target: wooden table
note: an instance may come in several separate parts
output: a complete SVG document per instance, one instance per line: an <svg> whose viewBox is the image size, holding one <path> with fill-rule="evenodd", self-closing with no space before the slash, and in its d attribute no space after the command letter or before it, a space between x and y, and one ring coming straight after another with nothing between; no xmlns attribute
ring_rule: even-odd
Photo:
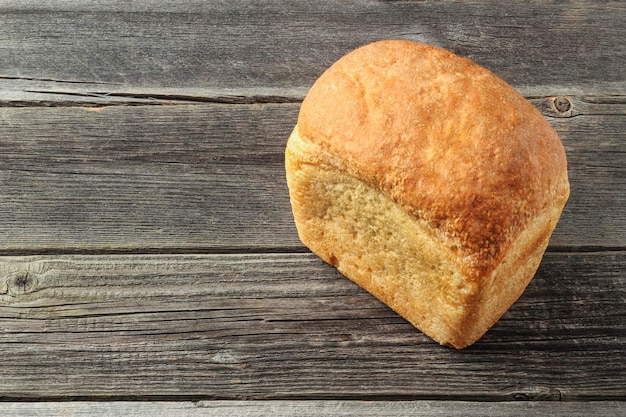
<svg viewBox="0 0 626 417"><path fill-rule="evenodd" d="M626 4L622 1L527 2L457 1L260 2L180 0L150 1L9 0L0 2L0 256L0 415L88 416L97 414L135 416L310 415L542 415L626 415ZM445 47L496 72L536 105L560 134L568 156L572 194L538 272L522 297L477 344L461 351L440 347L308 251L299 241L292 220L284 174L284 148L306 91L325 68L355 47L384 38L410 39Z"/></svg>

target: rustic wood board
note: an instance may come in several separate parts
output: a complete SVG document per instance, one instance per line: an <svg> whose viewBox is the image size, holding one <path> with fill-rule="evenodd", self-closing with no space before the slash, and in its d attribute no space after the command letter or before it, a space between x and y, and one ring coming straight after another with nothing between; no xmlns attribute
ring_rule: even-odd
<svg viewBox="0 0 626 417"><path fill-rule="evenodd" d="M210 104L142 106L19 108L0 108L0 231L0 253L49 251L133 251L137 252L226 251L254 248L262 250L302 250L292 220L284 171L284 146L297 118L299 103L242 105ZM626 120L626 101L594 103L591 98L571 98L574 107L563 117L556 117L552 97L532 101L546 113L564 142L568 156L572 194L551 243L552 248L624 248L626 232L626 167L624 163Z"/></svg>
<svg viewBox="0 0 626 417"><path fill-rule="evenodd" d="M0 349L8 359L0 369L0 397L32 399L37 398L89 397L148 398L164 396L212 399L467 399L509 400L518 399L564 400L622 399L626 393L626 365L623 353L626 346L626 252L547 254L536 276L522 297L478 343L462 351L441 347L312 254L55 256L1 257L0 274L8 278L0 290Z"/></svg>
<svg viewBox="0 0 626 417"><path fill-rule="evenodd" d="M0 2L0 349L7 358L0 369L0 401L0 411L2 415L290 415L623 415L626 395L626 244L626 48L626 3L621 1L500 3L489 0L431 2L417 1L289 1L246 2L187 0L148 1L23 0ZM538 273L523 296L479 343L461 352L440 347L310 253L299 242L291 218L282 160L285 141L296 121L299 105L311 84L333 61L356 47L385 37L417 40L450 49L491 69L523 93L548 119L564 140L573 192Z"/></svg>
<svg viewBox="0 0 626 417"><path fill-rule="evenodd" d="M243 416L247 417L268 416L282 417L286 416L369 417L395 417L399 416L416 417L434 416L457 417L477 416L490 417L502 416L553 417L603 417L616 416L624 413L624 402L578 402L574 403L518 402L483 403L455 401L312 401L210 401L188 402L101 402L29 403L0 403L0 411L4 417L15 417L39 415L66 417L116 416L135 417L151 416L156 417L212 417Z"/></svg>

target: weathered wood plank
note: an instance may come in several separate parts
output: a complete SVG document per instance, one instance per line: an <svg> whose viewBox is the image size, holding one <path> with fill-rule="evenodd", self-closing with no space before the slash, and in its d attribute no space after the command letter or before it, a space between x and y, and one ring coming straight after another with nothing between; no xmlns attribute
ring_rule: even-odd
<svg viewBox="0 0 626 417"><path fill-rule="evenodd" d="M24 0L0 5L0 254L34 254L0 257L0 347L5 359L0 370L0 400L140 399L340 399L553 400L545 403L391 402L330 401L131 403L0 403L2 416L32 414L93 415L95 411L132 415L288 415L309 413L331 415L607 415L624 413L624 402L560 403L555 400L621 400L626 396L626 246L625 75L626 4L620 1L500 4L489 1L244 2L185 0L146 1ZM412 39L442 46L483 64L514 85L545 113L563 138L569 156L572 196L537 276L521 299L477 345L460 352L439 347L317 258L304 252L292 224L283 172L283 148L305 91L326 67L354 47L382 38ZM124 253L182 253L178 255L128 255ZM91 256L67 253L115 254Z"/></svg>
<svg viewBox="0 0 626 417"><path fill-rule="evenodd" d="M296 121L299 103L257 105L231 105L205 104L170 106L115 106L99 108L0 108L0 251L4 253L55 251L134 251L139 252L239 250L244 247L265 250L303 250L293 226L284 174L283 153L287 138ZM626 106L621 100L570 98L575 117L550 117L550 121L562 136L568 155L572 194L551 243L551 248L624 248L626 232L626 143L623 136L626 126ZM532 99L547 114L555 114L553 98Z"/></svg>
<svg viewBox="0 0 626 417"><path fill-rule="evenodd" d="M258 87L277 88L307 87L334 61L355 47L384 38L400 38L421 41L448 48L489 68L520 89L529 86L557 87L567 86L574 91L590 93L624 93L626 6L622 1L590 2L533 2L497 4L491 1L410 2L342 1L205 2L193 0L159 2L157 8L153 1L58 1L31 0L0 4L0 78L60 81L94 83L104 86L181 88L187 87L229 89ZM80 84L71 88L80 91Z"/></svg>
<svg viewBox="0 0 626 417"><path fill-rule="evenodd" d="M0 349L5 360L0 368L0 399L66 398L133 398L176 397L192 399L334 399L581 400L624 399L626 388L626 252L547 254L536 276L522 297L479 342L462 352L437 345L381 304L314 256L309 254L64 256L3 257L0 261Z"/></svg>
<svg viewBox="0 0 626 417"><path fill-rule="evenodd" d="M0 231L3 250L92 249L131 250L137 248L200 250L207 248L299 246L292 222L284 176L284 145L297 115L297 106L238 106L211 105L205 106L132 107L95 109L0 109Z"/></svg>
<svg viewBox="0 0 626 417"><path fill-rule="evenodd" d="M367 417L427 416L466 417L476 416L487 417L497 416L558 417L605 417L621 415L626 411L625 402L481 402L447 401L307 401L211 401L187 402L40 402L0 403L0 411L4 417L18 417L40 415L64 417L120 416L131 417L216 417L237 416L244 417L269 416L282 417L286 416Z"/></svg>

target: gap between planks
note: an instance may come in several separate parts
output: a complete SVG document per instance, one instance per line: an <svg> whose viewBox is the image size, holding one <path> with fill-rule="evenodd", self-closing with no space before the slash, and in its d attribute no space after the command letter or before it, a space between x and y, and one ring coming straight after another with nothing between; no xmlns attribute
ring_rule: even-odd
<svg viewBox="0 0 626 417"><path fill-rule="evenodd" d="M188 248L176 247L96 248L58 248L54 247L31 249L8 249L0 250L0 260L4 257L34 257L41 256L45 257L64 256L130 256L209 256L232 255L274 255L307 254L312 253L306 246L264 247L249 246L251 247L192 247ZM626 251L626 247L577 246L547 246L545 254L556 254L573 255L592 254L603 255L622 252Z"/></svg>
<svg viewBox="0 0 626 417"><path fill-rule="evenodd" d="M437 416L456 417L518 415L543 417L547 415L557 417L615 416L626 411L626 402L613 401L593 402L502 402L436 401L347 401L335 400L279 401L166 401L152 402L146 401L124 402L120 401L102 402L93 401L0 403L0 411L4 417L15 417L27 415L51 415L81 417L90 417L94 415L123 415L127 417L206 417L245 416L249 417L264 416L329 416L361 417L410 416L414 417Z"/></svg>
<svg viewBox="0 0 626 417"><path fill-rule="evenodd" d="M268 89L266 90L251 90L214 92L200 91L195 92L187 90L175 91L158 90L154 91L78 91L33 90L0 92L0 107L74 107L99 109L104 107L123 106L162 105L160 106L215 104L245 105L268 104L298 104L303 101L306 91L302 90L288 91ZM603 95L583 94L575 95L564 93L540 96L526 94L526 97L545 117L566 118L584 115L626 115L626 95Z"/></svg>

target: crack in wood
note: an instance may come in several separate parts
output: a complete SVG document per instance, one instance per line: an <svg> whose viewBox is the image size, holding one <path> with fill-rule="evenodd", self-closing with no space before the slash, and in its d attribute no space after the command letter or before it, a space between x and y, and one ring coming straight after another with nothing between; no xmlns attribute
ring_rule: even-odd
<svg viewBox="0 0 626 417"><path fill-rule="evenodd" d="M250 105L259 104L300 104L304 97L298 93L290 94L230 94L200 95L162 92L71 91L36 89L29 89L15 92L15 96L4 98L0 97L0 107L85 107L98 108L114 106L175 105L210 104ZM626 115L626 95L579 95L559 95L555 96L530 96L526 97L544 116L558 118L570 118L585 115ZM81 84L97 84L90 82L67 81L57 81ZM0 76L0 79L30 79L28 78Z"/></svg>
<svg viewBox="0 0 626 417"><path fill-rule="evenodd" d="M123 84L111 82L93 81L67 80L48 78L31 77L21 76L12 76L0 75L0 80L18 80L31 81L52 82L56 83L79 84L85 84L108 85L121 85Z"/></svg>
<svg viewBox="0 0 626 417"><path fill-rule="evenodd" d="M81 92L38 90L24 90L24 93L45 96L40 98L36 97L30 98L3 100L0 96L0 107L82 107L86 106L95 107L122 106L153 105L225 104L243 105L260 104L282 104L301 103L303 98L295 96L271 95L227 95L203 96L176 94L170 94L103 92Z"/></svg>

